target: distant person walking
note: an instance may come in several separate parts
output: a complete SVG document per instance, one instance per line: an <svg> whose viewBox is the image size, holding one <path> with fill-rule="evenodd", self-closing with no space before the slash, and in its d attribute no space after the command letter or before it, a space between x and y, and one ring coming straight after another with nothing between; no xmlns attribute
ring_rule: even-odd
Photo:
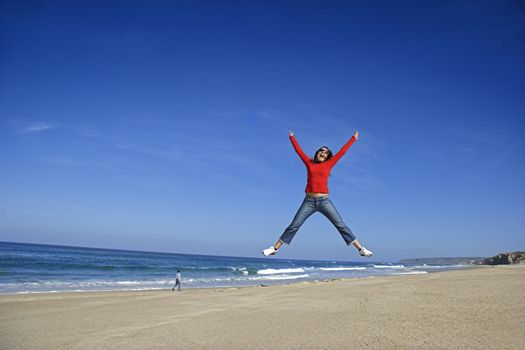
<svg viewBox="0 0 525 350"><path fill-rule="evenodd" d="M324 146L317 150L312 159L304 153L296 140L292 131L290 131L289 138L295 150L305 165L307 170L307 175L306 196L291 223L286 229L275 244L262 252L264 256L274 255L283 244L290 244L294 236L305 221L315 212L320 212L332 222L339 232L347 245L353 245L358 251L361 256L370 257L373 253L360 244L351 230L343 221L329 197L328 180L331 170L357 139L360 134L356 131L347 143L334 155L328 147Z"/></svg>
<svg viewBox="0 0 525 350"><path fill-rule="evenodd" d="M176 279L174 287L173 286L172 291L174 291L176 287L178 287L178 291L181 291L181 277L180 270L178 270L176 274Z"/></svg>

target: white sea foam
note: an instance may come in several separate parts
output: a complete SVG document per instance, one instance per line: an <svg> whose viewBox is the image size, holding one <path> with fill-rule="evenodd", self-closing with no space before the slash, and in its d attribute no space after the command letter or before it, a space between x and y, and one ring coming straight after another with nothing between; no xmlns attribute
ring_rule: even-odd
<svg viewBox="0 0 525 350"><path fill-rule="evenodd" d="M278 275L270 275L253 277L247 278L250 280L289 280L296 279L305 278L309 277L309 274L294 275L280 274Z"/></svg>
<svg viewBox="0 0 525 350"><path fill-rule="evenodd" d="M403 265L373 265L374 268L383 269L403 269L406 267Z"/></svg>
<svg viewBox="0 0 525 350"><path fill-rule="evenodd" d="M267 279L272 280L284 280L293 279L306 278L310 276L307 274L303 274L301 275L277 275L267 276Z"/></svg>
<svg viewBox="0 0 525 350"><path fill-rule="evenodd" d="M231 270L236 271L238 271L244 274L244 275L248 275L249 273L246 267L231 267Z"/></svg>
<svg viewBox="0 0 525 350"><path fill-rule="evenodd" d="M292 268L288 269L267 269L259 270L258 269L257 274L262 275L283 274L290 273L301 273L305 272L304 269L300 268Z"/></svg>
<svg viewBox="0 0 525 350"><path fill-rule="evenodd" d="M331 268L320 268L320 270L327 271L345 271L362 270L366 270L366 267L335 267Z"/></svg>
<svg viewBox="0 0 525 350"><path fill-rule="evenodd" d="M429 272L425 271L410 271L408 272L400 272L392 274L394 275L404 275L421 274L426 274Z"/></svg>
<svg viewBox="0 0 525 350"><path fill-rule="evenodd" d="M463 265L459 264L455 265L430 265L424 264L422 265L414 266L414 268L434 269L439 269L458 268L463 268L469 265Z"/></svg>

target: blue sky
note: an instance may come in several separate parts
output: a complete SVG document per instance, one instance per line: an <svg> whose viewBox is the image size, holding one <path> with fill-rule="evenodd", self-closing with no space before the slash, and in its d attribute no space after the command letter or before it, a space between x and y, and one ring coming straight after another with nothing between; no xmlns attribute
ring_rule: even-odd
<svg viewBox="0 0 525 350"><path fill-rule="evenodd" d="M303 198L306 176L304 167L289 143L287 130L293 130L306 153L311 154L322 144L337 150L359 129L361 136L332 172L329 185L333 202L362 243L375 252L377 260L438 256L488 256L511 250L525 250L525 32L525 6L519 1L21 1L0 3L0 241L11 241L218 255L255 256L277 239L291 220ZM360 259L322 215L316 214L305 223L290 247L282 249L279 257L354 260Z"/></svg>

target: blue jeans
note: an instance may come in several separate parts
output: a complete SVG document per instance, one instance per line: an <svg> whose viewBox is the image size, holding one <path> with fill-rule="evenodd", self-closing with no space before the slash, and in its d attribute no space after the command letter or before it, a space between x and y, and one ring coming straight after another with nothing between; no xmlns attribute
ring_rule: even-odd
<svg viewBox="0 0 525 350"><path fill-rule="evenodd" d="M356 239L356 238L348 226L343 221L329 197L312 197L306 196L302 204L296 214L291 224L286 229L279 239L284 243L290 244L293 238L299 229L309 216L318 211L328 218L337 229L348 246Z"/></svg>

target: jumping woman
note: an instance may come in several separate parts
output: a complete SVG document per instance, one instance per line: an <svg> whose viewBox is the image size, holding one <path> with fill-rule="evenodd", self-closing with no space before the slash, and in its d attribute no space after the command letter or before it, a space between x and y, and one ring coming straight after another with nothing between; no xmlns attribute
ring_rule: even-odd
<svg viewBox="0 0 525 350"><path fill-rule="evenodd" d="M348 246L351 244L359 251L360 256L370 257L373 253L360 244L350 229L343 221L329 197L329 192L327 184L330 171L356 140L360 134L356 131L350 140L342 147L340 151L333 155L329 148L324 146L315 152L313 159L309 158L302 150L295 138L294 133L290 131L290 140L296 152L304 163L307 169L307 175L306 196L291 223L273 246L263 250L263 255L267 256L275 254L283 244L290 244L294 236L309 216L318 211L327 217L337 229Z"/></svg>

